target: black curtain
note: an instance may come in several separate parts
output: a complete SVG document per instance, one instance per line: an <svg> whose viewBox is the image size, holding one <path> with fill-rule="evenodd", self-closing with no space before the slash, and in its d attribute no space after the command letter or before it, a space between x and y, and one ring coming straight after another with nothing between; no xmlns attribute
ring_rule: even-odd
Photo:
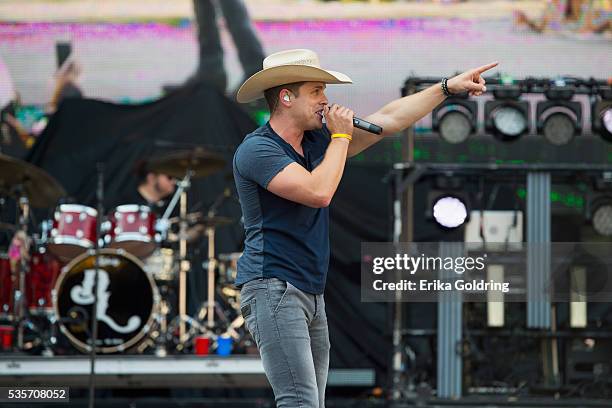
<svg viewBox="0 0 612 408"><path fill-rule="evenodd" d="M117 202L118 198L138 186L134 168L137 162L151 157L178 150L191 149L198 145L220 154L226 159L226 166L224 170L203 179L194 179L189 194L189 211L206 210L227 186L233 189L233 181L231 177L231 161L233 152L244 136L256 127L247 114L222 94L205 84L195 84L178 89L155 102L139 105L120 105L91 99L66 99L51 118L49 123L30 153L28 161L46 170L62 184L75 203L96 207L97 162L104 163L105 208L107 212L114 206L127 203ZM220 229L218 239L220 252L234 251L242 237L242 230L238 222L231 227ZM240 211L237 203L230 200L220 207L220 214L240 219Z"/></svg>
<svg viewBox="0 0 612 408"><path fill-rule="evenodd" d="M354 163L349 162L331 206L331 225L330 229L331 257L325 295L332 347L330 363L332 367L355 368L372 368L376 370L378 383L382 385L391 359L391 334L392 321L388 313L390 304L361 302L361 242L389 242L391 230L390 217L391 213L390 187L382 181L389 169L386 165L374 165Z"/></svg>

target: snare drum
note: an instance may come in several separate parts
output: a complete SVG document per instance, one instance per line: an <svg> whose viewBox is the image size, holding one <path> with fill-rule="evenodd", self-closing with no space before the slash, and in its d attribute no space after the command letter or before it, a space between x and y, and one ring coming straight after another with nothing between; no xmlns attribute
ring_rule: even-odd
<svg viewBox="0 0 612 408"><path fill-rule="evenodd" d="M108 247L115 248L120 248L142 259L152 254L156 247L155 220L155 215L148 206L135 205L135 204L117 206L109 217L108 228L105 232L105 243Z"/></svg>
<svg viewBox="0 0 612 408"><path fill-rule="evenodd" d="M97 211L93 208L82 205L74 204L63 204L58 207L54 215L53 225L50 236L48 247L49 251L64 261L68 261L85 252L86 250L94 247L96 236Z"/></svg>
<svg viewBox="0 0 612 408"><path fill-rule="evenodd" d="M145 268L146 272L150 274L154 279L156 281L174 281L178 275L179 269L179 263L175 252L169 248L158 248L153 253L153 254L144 260Z"/></svg>
<svg viewBox="0 0 612 408"><path fill-rule="evenodd" d="M101 353L110 353L121 352L139 344L151 329L159 299L158 291L152 278L144 270L143 264L135 257L121 250L100 249L97 295L98 300L97 315L98 324L97 351ZM61 330L76 348L84 352L89 352L89 317L92 313L94 297L93 292L95 273L95 257L87 254L83 254L68 264L62 271L54 290L53 297L56 316Z"/></svg>

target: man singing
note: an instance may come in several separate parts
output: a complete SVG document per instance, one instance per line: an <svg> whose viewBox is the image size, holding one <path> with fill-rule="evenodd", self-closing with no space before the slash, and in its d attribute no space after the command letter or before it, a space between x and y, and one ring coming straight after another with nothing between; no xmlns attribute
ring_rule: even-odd
<svg viewBox="0 0 612 408"><path fill-rule="evenodd" d="M238 272L235 284L241 288L241 308L245 323L260 352L266 376L271 384L278 407L324 408L330 346L323 293L325 286L329 257L329 205L341 179L347 158L357 154L386 136L402 131L430 112L449 95L466 91L474 97L487 91L481 74L497 65L493 63L471 70L412 95L392 101L365 119L383 128L383 135L375 135L353 127L353 112L346 107L329 104L325 94L326 84L340 84L353 83L349 77L341 73L320 68L318 55L311 50L299 49L279 52L268 56L263 63L263 69L246 80L237 93L237 102L246 103L265 96L271 114L269 122L247 135L234 155L233 170L243 214L246 237L244 253L238 262Z"/></svg>

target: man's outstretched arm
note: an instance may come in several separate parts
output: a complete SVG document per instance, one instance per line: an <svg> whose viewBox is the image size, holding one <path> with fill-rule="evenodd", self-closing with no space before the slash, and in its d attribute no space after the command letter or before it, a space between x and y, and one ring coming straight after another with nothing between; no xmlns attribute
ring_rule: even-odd
<svg viewBox="0 0 612 408"><path fill-rule="evenodd" d="M441 84L439 83L417 93L392 101L376 112L363 119L382 127L383 131L382 135L377 135L355 128L353 135L353 140L349 146L348 157L354 156L380 140L386 136L395 134L412 125L430 112L446 98L442 90ZM481 74L499 64L495 62L465 72L448 80L449 93L456 94L467 91L472 96L479 96L486 91L485 82Z"/></svg>

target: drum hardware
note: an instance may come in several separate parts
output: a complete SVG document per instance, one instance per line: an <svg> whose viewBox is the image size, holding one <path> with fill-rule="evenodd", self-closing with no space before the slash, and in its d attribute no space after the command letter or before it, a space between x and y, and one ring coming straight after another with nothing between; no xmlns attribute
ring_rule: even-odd
<svg viewBox="0 0 612 408"><path fill-rule="evenodd" d="M237 316L229 325L226 331L223 335L227 335L231 336L234 340L238 340L242 337L241 336L236 330L244 325L244 319L241 314L238 314L238 318Z"/></svg>
<svg viewBox="0 0 612 408"><path fill-rule="evenodd" d="M231 218L220 216L204 216L201 212L187 213L186 220L188 226L185 235L169 232L167 238L167 242L172 243L177 242L181 239L185 239L188 243L192 243L199 239L202 235L206 233L207 228L215 228L231 224L235 221ZM173 217L168 220L170 226L179 224L181 222L180 217Z"/></svg>
<svg viewBox="0 0 612 408"><path fill-rule="evenodd" d="M14 305L16 313L17 331L16 345L19 350L23 350L24 346L24 332L26 321L25 295L26 291L26 275L29 271L29 264L27 256L29 249L30 242L27 236L28 228L28 222L30 215L29 199L25 195L20 197L18 201L19 205L19 221L20 229L16 235L22 232L25 237L21 240L21 247L16 250L22 253L12 259L19 259L18 266L17 287L14 293ZM11 250L9 250L9 257L12 257Z"/></svg>
<svg viewBox="0 0 612 408"><path fill-rule="evenodd" d="M47 343L46 336L32 320L28 311L33 312L43 311L47 308L49 296L45 295L44 285L49 283L45 278L53 279L53 274L42 274L39 264L33 265L32 262L37 262L38 252L30 258L31 238L28 230L28 226L31 216L30 208L46 208L54 206L57 201L66 194L62 186L51 176L43 170L31 164L15 158L0 154L0 192L16 200L18 208L18 222L16 226L2 223L2 228L14 231L12 242L6 258L0 258L0 279L2 286L0 293L0 317L12 322L16 333L14 347L18 350L23 351L35 346L36 341ZM35 331L43 337L27 343L24 336L26 329ZM34 304L25 304L29 300L36 299ZM40 280L26 279L35 275Z"/></svg>
<svg viewBox="0 0 612 408"><path fill-rule="evenodd" d="M179 332L179 345L187 340L186 323L188 317L186 303L187 299L186 286L186 275L190 268L190 264L187 258L187 192L191 185L191 179L205 177L222 169L225 165L225 159L221 156L207 151L201 148L171 153L162 157L150 160L147 164L147 168L153 171L178 178L182 178L162 218L166 224L180 197L179 212L179 303L178 320Z"/></svg>
<svg viewBox="0 0 612 408"><path fill-rule="evenodd" d="M188 315L177 315L170 323L168 329L172 339L175 340L175 351L182 352L189 349L192 345L192 341L195 337L197 335L204 333L205 329L200 324L197 320ZM185 328L185 333L182 340L180 337L180 327L181 323Z"/></svg>
<svg viewBox="0 0 612 408"><path fill-rule="evenodd" d="M159 306L159 311L156 317L156 319L159 329L158 331L153 333L152 337L154 338L155 342L155 355L159 357L166 357L168 353L167 350L167 346L171 339L171 334L168 329L168 317L170 310L168 302L162 297L161 298Z"/></svg>
<svg viewBox="0 0 612 408"><path fill-rule="evenodd" d="M214 291L214 303L210 301L210 293L208 299L202 304L197 317L201 321L208 317L206 326L209 332L215 329L226 330L220 335L228 335L237 340L241 337L237 330L244 325L244 320L240 312L240 291L233 288L228 280L224 282L220 278L220 286L213 282L212 284ZM219 260L215 262L214 270L218 271L220 277L227 273L231 275L234 273L230 272L234 267L240 253L232 253L230 254L219 254ZM203 266L208 272L211 265L209 260L203 262ZM213 312L217 317L217 322L210 318L211 304ZM232 321L231 310L233 310L236 316ZM213 320L212 324L209 322Z"/></svg>
<svg viewBox="0 0 612 408"><path fill-rule="evenodd" d="M215 256L215 230L217 226L228 225L232 222L231 219L224 217L216 217L216 212L225 199L231 196L229 188L225 188L221 195L217 197L209 209L206 217L197 217L196 220L204 225L208 241L208 254L206 266L207 274L207 301L202 305L198 315L199 319L203 320L206 316L207 320L206 325L209 331L213 331L215 324L214 317L216 312L220 319L226 321L227 319L223 310L215 298L215 291L216 287L215 278L215 273L217 265L217 260Z"/></svg>
<svg viewBox="0 0 612 408"><path fill-rule="evenodd" d="M187 169L184 177L181 181L177 183L178 187L162 218L163 220L167 221L169 216L180 198L179 214L182 221L178 223L180 228L179 251L179 299L178 304L179 308L178 312L179 318L179 344L186 340L186 336L185 317L187 317L186 280L186 275L190 268L190 264L187 258L187 242L184 238L186 235L187 225L184 220L187 213L187 192L191 185L191 180L193 173L190 169Z"/></svg>

